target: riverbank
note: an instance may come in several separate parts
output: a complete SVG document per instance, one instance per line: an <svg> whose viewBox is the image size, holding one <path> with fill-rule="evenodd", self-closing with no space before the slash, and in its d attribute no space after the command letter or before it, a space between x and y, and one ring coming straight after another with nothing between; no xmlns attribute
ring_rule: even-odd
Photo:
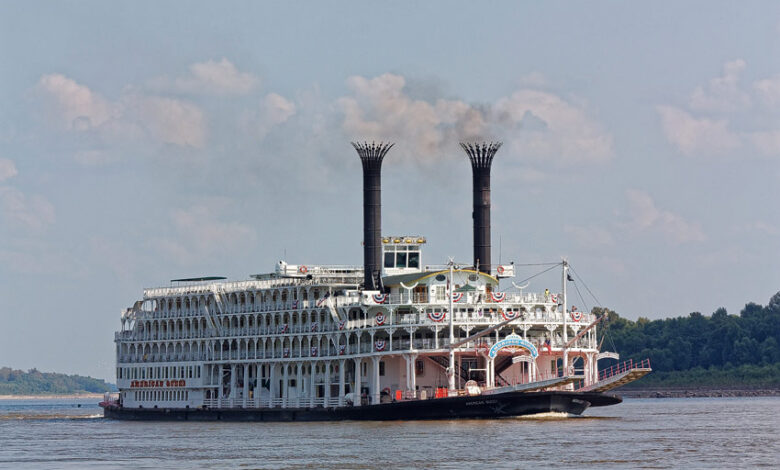
<svg viewBox="0 0 780 470"><path fill-rule="evenodd" d="M0 395L0 400L37 400L66 399L97 399L99 400L103 398L103 394L91 393L86 393L82 394L56 394L34 395Z"/></svg>
<svg viewBox="0 0 780 470"><path fill-rule="evenodd" d="M677 387L669 388L624 389L615 391L624 398L690 398L713 397L757 397L780 396L780 388L732 388Z"/></svg>

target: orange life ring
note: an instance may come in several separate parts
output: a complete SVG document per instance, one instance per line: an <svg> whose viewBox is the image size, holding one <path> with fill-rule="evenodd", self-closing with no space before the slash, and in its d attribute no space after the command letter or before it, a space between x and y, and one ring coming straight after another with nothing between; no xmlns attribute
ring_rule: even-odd
<svg viewBox="0 0 780 470"><path fill-rule="evenodd" d="M303 265L302 264L299 268L299 273L304 274L305 274L309 271L308 270L307 266Z"/></svg>
<svg viewBox="0 0 780 470"><path fill-rule="evenodd" d="M498 274L503 274L505 270L503 266L499 265L497 269Z"/></svg>

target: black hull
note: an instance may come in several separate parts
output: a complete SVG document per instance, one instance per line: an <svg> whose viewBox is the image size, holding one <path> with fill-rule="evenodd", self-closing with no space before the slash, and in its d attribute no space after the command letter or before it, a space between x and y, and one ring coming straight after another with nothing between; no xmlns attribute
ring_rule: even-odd
<svg viewBox="0 0 780 470"><path fill-rule="evenodd" d="M389 420L410 420L476 418L499 418L553 412L580 415L589 407L606 406L620 403L622 399L616 395L588 392L570 392L551 391L547 392L514 392L472 397L458 397L398 402L358 407L326 408L263 408L259 409L225 408L186 409L176 408L126 408L114 406L104 406L104 417L123 420L206 421L265 421L269 422L288 421Z"/></svg>

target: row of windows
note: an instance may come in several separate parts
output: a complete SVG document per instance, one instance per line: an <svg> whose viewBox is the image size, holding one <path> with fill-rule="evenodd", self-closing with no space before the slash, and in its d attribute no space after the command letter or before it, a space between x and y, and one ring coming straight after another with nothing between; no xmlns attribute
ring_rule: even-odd
<svg viewBox="0 0 780 470"><path fill-rule="evenodd" d="M134 391L133 396L135 401L187 401L189 392L185 390L157 391L153 391Z"/></svg>
<svg viewBox="0 0 780 470"><path fill-rule="evenodd" d="M201 366L162 366L160 367L125 367L117 368L117 379L176 379L201 378Z"/></svg>

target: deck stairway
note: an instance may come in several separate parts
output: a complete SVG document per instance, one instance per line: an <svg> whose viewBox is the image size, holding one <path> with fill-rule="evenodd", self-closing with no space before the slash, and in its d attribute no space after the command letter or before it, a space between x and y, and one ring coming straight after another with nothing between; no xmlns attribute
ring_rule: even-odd
<svg viewBox="0 0 780 470"><path fill-rule="evenodd" d="M602 392L608 391L619 387L639 379L652 371L649 359L638 362L631 360L615 365L610 368L600 372L598 381L579 390L585 391Z"/></svg>
<svg viewBox="0 0 780 470"><path fill-rule="evenodd" d="M437 356L427 356L428 360L429 359L441 367L446 371L449 366L449 359L445 357ZM461 365L455 369L456 377L465 382L469 380L469 370Z"/></svg>

